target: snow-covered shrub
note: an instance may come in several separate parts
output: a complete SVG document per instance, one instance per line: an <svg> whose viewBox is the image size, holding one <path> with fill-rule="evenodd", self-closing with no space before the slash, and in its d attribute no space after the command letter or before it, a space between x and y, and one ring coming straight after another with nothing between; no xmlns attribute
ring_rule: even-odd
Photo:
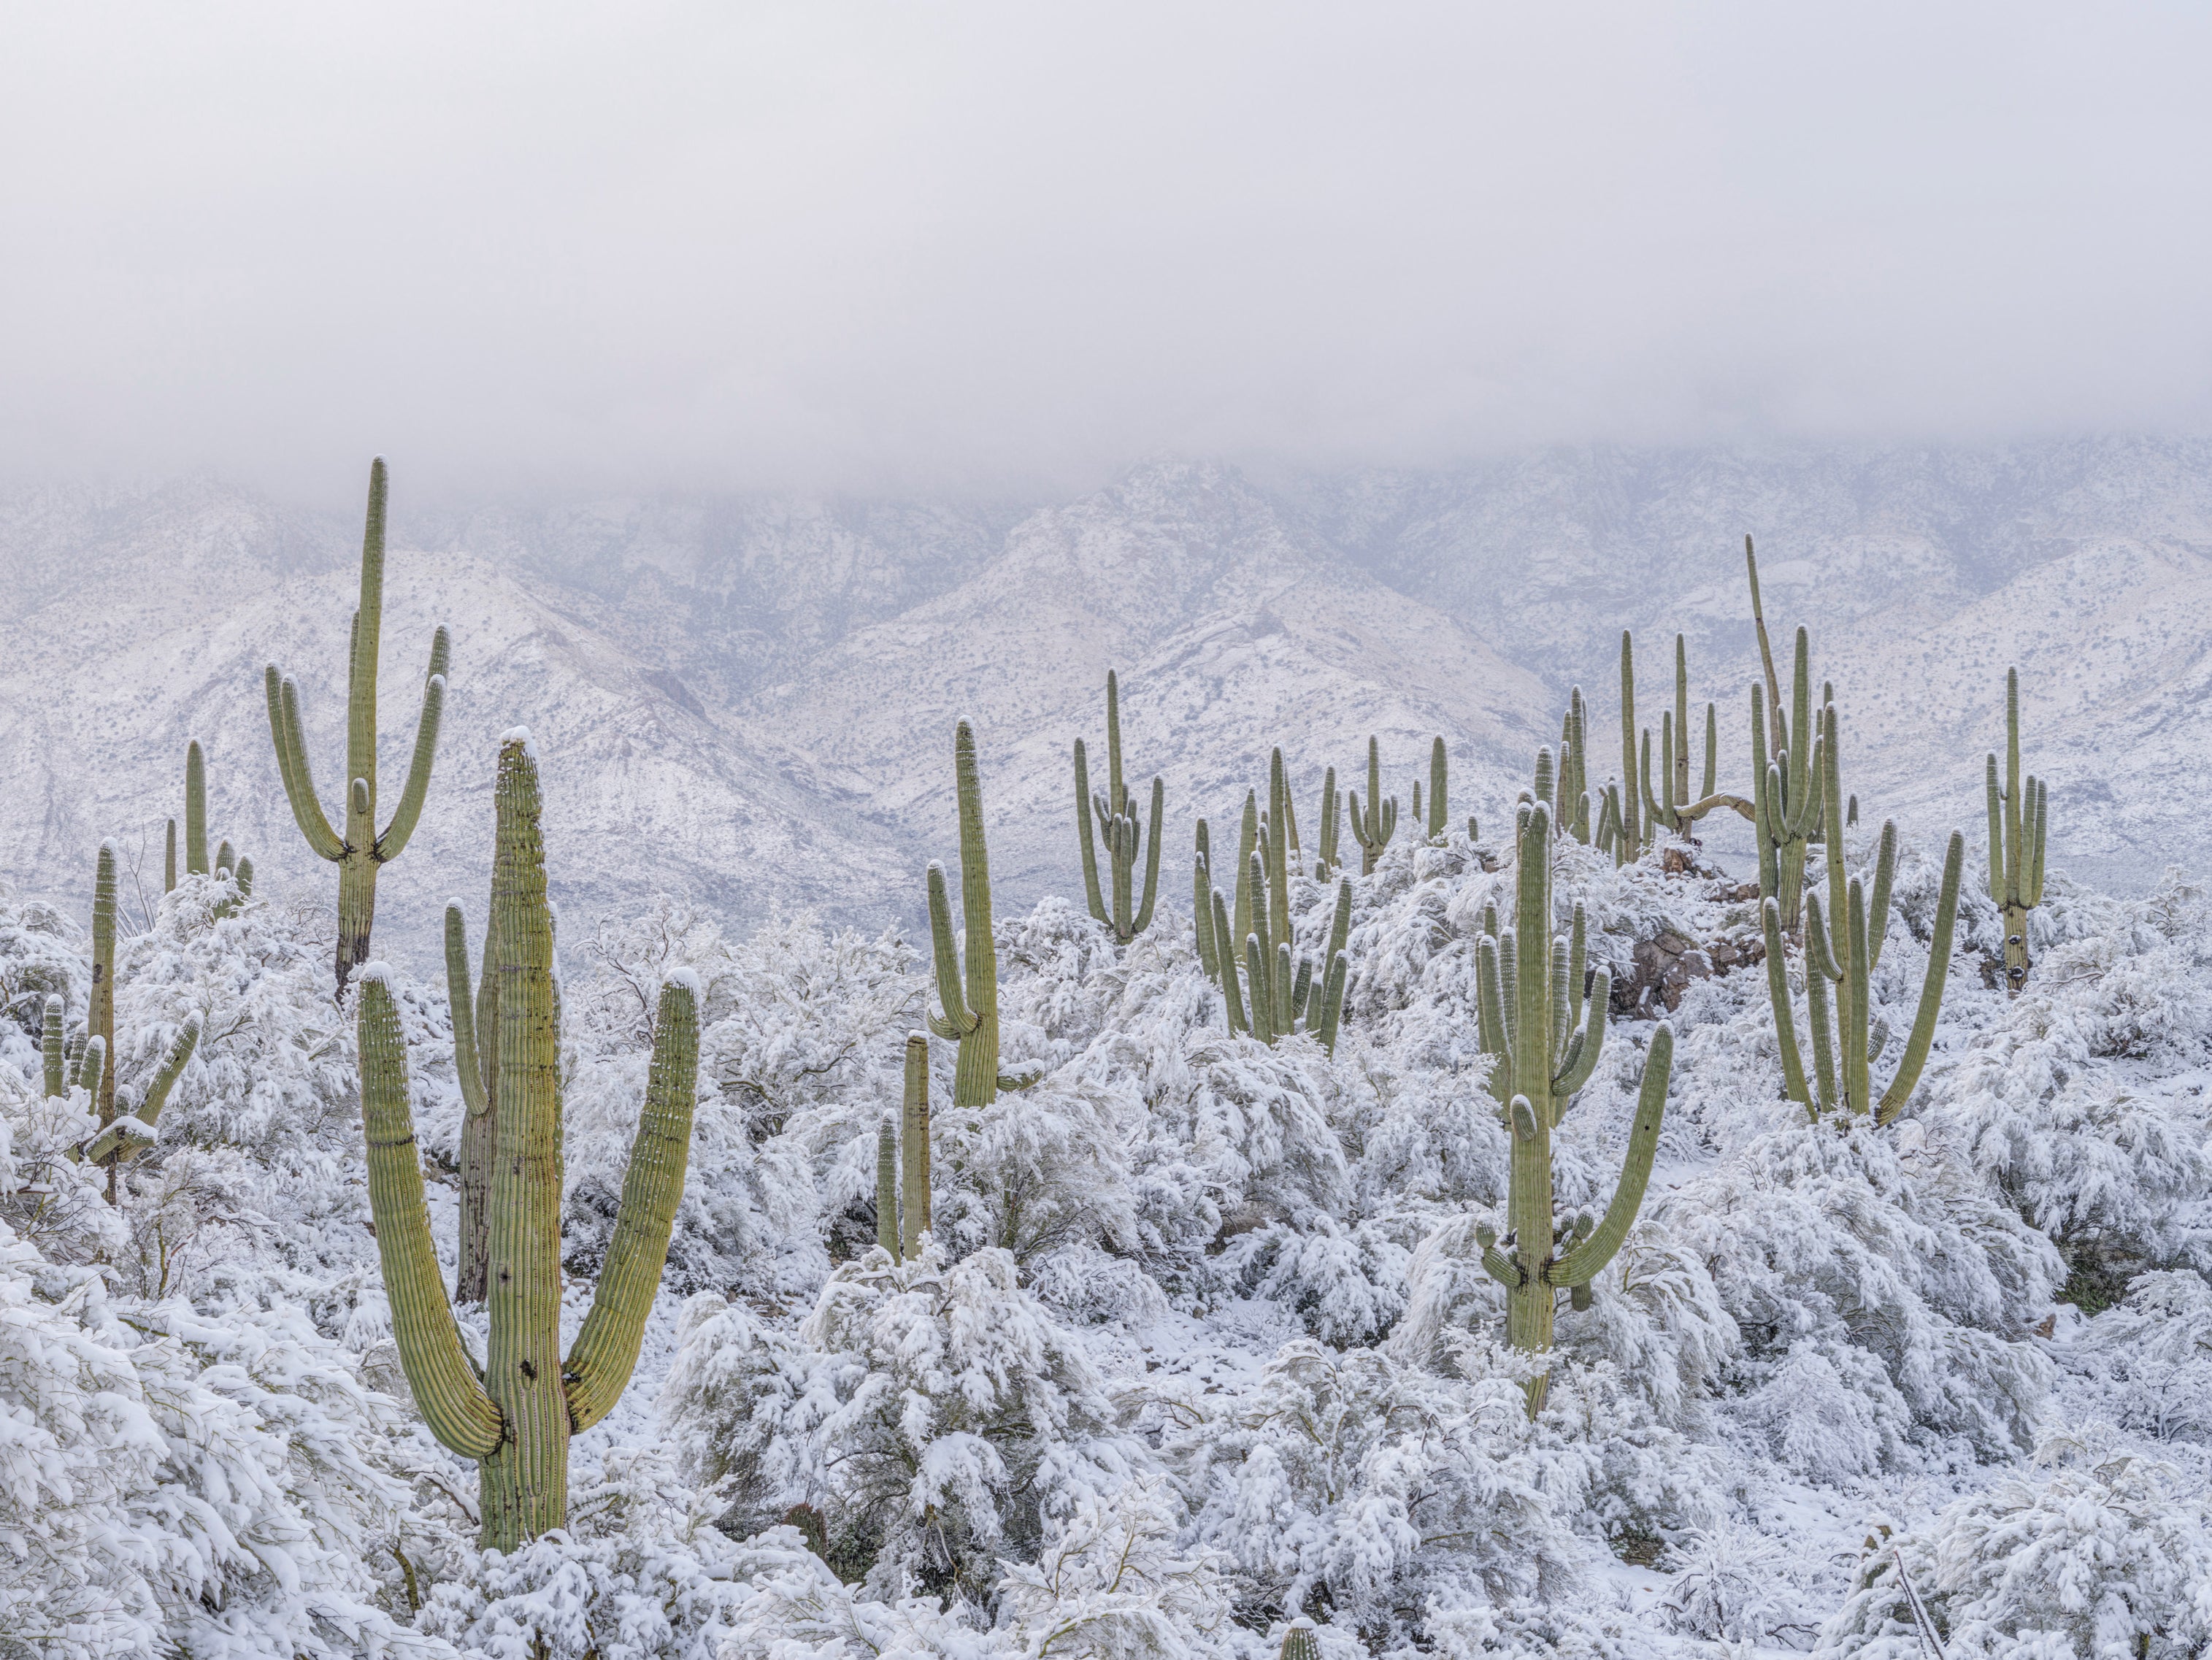
<svg viewBox="0 0 2212 1660"><path fill-rule="evenodd" d="M2186 1493L2171 1466L2124 1449L2109 1433L2094 1431L2055 1435L2038 1448L2037 1468L1948 1505L1929 1526L1880 1543L1863 1563L1859 1585L1824 1627L1817 1652L1867 1660L1911 1660L1925 1652L1908 1596L1909 1580L1957 1660L1990 1660L2022 1655L2110 1657L2114 1660L2176 1660L2202 1654L2212 1638L2212 1522L2203 1493Z"/></svg>
<svg viewBox="0 0 2212 1660"><path fill-rule="evenodd" d="M2160 1440L2212 1441L2212 1285L2191 1271L2144 1274L2133 1283L2124 1304L2100 1314L2073 1343L2067 1359L2100 1385L2103 1403L2120 1425Z"/></svg>
<svg viewBox="0 0 2212 1660"><path fill-rule="evenodd" d="M1711 1529L1692 1529L1669 1546L1664 1565L1675 1581L1663 1608L1674 1631L1706 1639L1762 1644L1783 1634L1781 1627L1794 1626L1802 1588L1791 1558L1781 1542L1740 1523L1726 1523Z"/></svg>
<svg viewBox="0 0 2212 1660"><path fill-rule="evenodd" d="M1009 1563L998 1587L998 1628L1026 1655L1066 1655L1073 1660L1171 1660L1214 1651L1213 1637L1228 1620L1232 1593L1212 1553L1175 1548L1182 1507L1162 1476L1146 1475L1111 1495L1086 1492L1066 1517L1054 1520L1037 1561Z"/></svg>

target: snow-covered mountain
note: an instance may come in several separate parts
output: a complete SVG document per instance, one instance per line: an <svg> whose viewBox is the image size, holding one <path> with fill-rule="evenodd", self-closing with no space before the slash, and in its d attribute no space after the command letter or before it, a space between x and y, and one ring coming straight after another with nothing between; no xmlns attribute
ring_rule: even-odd
<svg viewBox="0 0 2212 1660"><path fill-rule="evenodd" d="M418 944L447 894L484 879L493 739L511 724L531 725L548 755L549 842L568 903L589 916L680 887L744 922L798 904L869 918L916 913L922 864L952 852L950 740L963 714L981 739L994 873L1011 907L1074 881L1069 742L1103 743L1104 672L1121 669L1129 769L1169 784L1168 872L1181 871L1194 814L1229 817L1281 744L1310 813L1325 764L1352 782L1370 732L1382 739L1389 790L1405 798L1436 732L1454 746L1454 812L1499 812L1575 683L1591 695L1599 771L1615 771L1618 632L1637 630L1644 719L1668 698L1672 629L1689 632L1693 696L1722 705L1723 786L1741 787L1752 649L1741 537L1759 536L1769 618L1781 635L1802 620L1846 714L1848 782L1869 808L1926 826L1979 824L1982 752L2001 739L2003 666L2021 665L2030 762L2053 780L2053 859L2124 887L2212 855L2212 835L2177 785L2212 739L2195 713L2211 677L2197 621L2212 580L2212 444L2142 439L1985 450L1557 451L1452 470L1254 480L1217 464L1158 459L1084 500L1059 502L691 499L411 511L398 477L383 676L386 769L404 769L431 624L454 628L453 692L437 778L418 841L381 884L386 927ZM148 488L20 489L0 501L0 834L17 885L74 900L100 836L117 834L154 877L190 733L210 745L216 829L252 852L264 880L317 897L325 883L289 822L268 749L258 676L271 657L299 677L326 787L337 752L356 524L201 482Z"/></svg>

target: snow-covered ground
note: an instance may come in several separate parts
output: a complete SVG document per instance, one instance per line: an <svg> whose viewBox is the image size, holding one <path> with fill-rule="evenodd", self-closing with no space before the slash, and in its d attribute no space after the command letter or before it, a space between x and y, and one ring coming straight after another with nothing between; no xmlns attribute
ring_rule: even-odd
<svg viewBox="0 0 2212 1660"><path fill-rule="evenodd" d="M1194 951L1187 864L1171 842L1154 925L1125 949L1060 897L1000 922L1006 1067L1041 1066L1042 1081L981 1110L950 1107L952 1046L933 1043L934 1237L919 1261L895 1264L872 1245L876 1128L933 994L916 941L789 914L737 940L681 897L563 940L569 1316L579 1321L609 1230L647 1064L639 989L690 966L705 986L700 1110L686 1192L642 1359L616 1413L576 1443L570 1529L499 1559L475 1548L475 1475L421 1427L397 1365L368 1220L350 1018L329 1003L323 914L191 879L140 919L118 970L118 1057L126 1104L189 1012L208 1032L117 1207L59 1150L88 1129L82 1094L46 1101L33 1034L48 992L82 1025L89 980L82 918L27 899L0 903L0 1648L20 1654L658 1656L1268 1656L1303 1615L1325 1655L1922 1655L1915 1597L1954 1657L2196 1656L2212 1639L2212 902L2179 876L2124 900L2051 876L2025 995L1993 988L1998 915L1970 872L1933 1059L1896 1123L1814 1122L1782 1097L1765 968L1747 961L1676 988L1674 1062L1656 1174L1639 1221L1584 1312L1562 1308L1546 1409L1533 1423L1474 1231L1500 1220L1508 1152L1477 1043L1473 967L1484 904L1510 894L1510 842L1419 844L1404 827L1372 877L1355 879L1348 1013L1338 1049L1231 1037ZM1630 866L1563 842L1558 898L1587 908L1593 962L1642 987L1662 934L1707 948L1757 935L1744 873L1656 853ZM1620 1168L1652 1020L1617 1011L1598 1069L1558 1134L1560 1206L1602 1208ZM449 1252L459 1109L441 979L397 974L436 1231ZM1926 965L1940 850L1908 835L1875 993L1901 1032ZM1334 887L1296 883L1300 943L1319 946ZM1473 800L1487 828L1510 824L1509 800Z"/></svg>

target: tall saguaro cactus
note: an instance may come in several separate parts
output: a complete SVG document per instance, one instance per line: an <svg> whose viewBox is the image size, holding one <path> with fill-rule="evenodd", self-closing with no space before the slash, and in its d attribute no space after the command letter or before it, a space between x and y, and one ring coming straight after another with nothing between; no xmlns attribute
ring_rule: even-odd
<svg viewBox="0 0 2212 1660"><path fill-rule="evenodd" d="M1753 538L1747 533L1745 543L1748 587L1764 679L1764 698L1755 686L1751 700L1754 805L1753 821L1762 889L1777 897L1784 929L1793 934L1799 929L1805 856L1809 839L1820 825L1824 815L1818 794L1822 774L1816 753L1819 733L1811 701L1808 631L1801 624L1796 632L1791 696L1786 711L1762 606Z"/></svg>
<svg viewBox="0 0 2212 1660"><path fill-rule="evenodd" d="M966 962L954 944L945 873L941 862L932 860L927 870L927 895L938 990L943 1013L927 1016L930 1030L939 1037L958 1042L953 1101L957 1107L984 1107L994 1101L1000 1089L1018 1089L1036 1081L1035 1075L1009 1076L1000 1073L1000 1026L988 868L975 739L969 722L962 719L956 729L955 759Z"/></svg>
<svg viewBox="0 0 2212 1660"><path fill-rule="evenodd" d="M1825 908L1817 894L1805 896L1803 975L1814 1070L1808 1079L1803 1063L1784 957L1782 909L1768 864L1761 860L1762 915L1769 984L1786 1096L1805 1105L1814 1122L1828 1112L1874 1113L1875 1122L1886 1125L1900 1112L1919 1080L1932 1040L1948 974L1964 854L1964 837L1954 830L1948 842L1927 966L1916 1015L1896 1071L1877 1099L1870 1067L1888 1046L1888 1028L1872 1018L1870 982L1885 938L1899 837L1894 821L1883 822L1870 891L1859 877L1847 873L1844 859L1844 807L1840 780L1838 716L1832 702L1821 709L1820 796L1825 804L1824 842L1829 899Z"/></svg>
<svg viewBox="0 0 2212 1660"><path fill-rule="evenodd" d="M1997 757L1993 751L1987 756L1985 774L1989 834L1990 893L1999 905L2003 925L2005 977L2009 995L2018 996L2031 967L2027 946L2027 913L2039 904L2043 893L2048 818L2047 783L2021 769L2018 670L2008 669L2006 761L2003 784L2000 789Z"/></svg>
<svg viewBox="0 0 2212 1660"><path fill-rule="evenodd" d="M1479 1037L1492 1063L1490 1086L1510 1137L1507 1232L1502 1241L1487 1227L1478 1232L1486 1268L1507 1289L1509 1341L1524 1353L1544 1353L1553 1346L1558 1290L1567 1287L1577 1309L1589 1306L1589 1282L1618 1253L1641 1205L1655 1157L1671 1064L1672 1031L1662 1023L1650 1042L1625 1164L1603 1219L1594 1224L1586 1213L1565 1222L1555 1214L1551 1135L1590 1077L1604 1039L1610 976L1597 969L1584 995L1585 921L1577 905L1566 939L1553 937L1553 830L1547 788L1553 767L1547 750L1538 757L1538 789L1516 812L1516 883L1512 927L1494 931L1493 912L1478 944ZM1548 1380L1540 1376L1528 1386L1530 1416L1541 1409Z"/></svg>
<svg viewBox="0 0 2212 1660"><path fill-rule="evenodd" d="M116 1082L115 988L116 933L118 913L118 850L112 840L102 842L97 854L93 909L91 982L86 1037L99 1040L110 1063L104 1067L93 1104L103 1129L116 1116L114 1096Z"/></svg>
<svg viewBox="0 0 2212 1660"><path fill-rule="evenodd" d="M630 1378L660 1275L685 1173L696 1098L698 1035L696 981L678 973L661 988L650 1073L612 1239L585 1323L565 1361L560 1354L562 1161L558 1013L536 764L526 733L511 733L501 745L497 791L498 846L493 928L499 976L497 1143L490 1201L489 1338L484 1366L475 1366L454 1322L431 1238L411 1116L404 1039L384 966L364 964L357 1021L370 1200L396 1342L414 1398L440 1442L479 1465L483 1545L505 1551L566 1522L568 1440L611 1411Z"/></svg>
<svg viewBox="0 0 2212 1660"><path fill-rule="evenodd" d="M1152 781L1148 832L1140 832L1123 774L1116 675L1109 670L1107 679L1108 789L1094 794L1090 783L1085 747L1081 738L1073 742L1073 759L1079 837L1089 907L1095 919L1112 928L1118 940L1126 944L1149 926L1156 901L1164 812L1164 781L1157 775ZM1095 816L1097 833L1106 842L1109 862L1108 885L1102 889L1093 826ZM1148 850L1141 900L1135 899L1134 870L1140 846Z"/></svg>
<svg viewBox="0 0 2212 1660"><path fill-rule="evenodd" d="M386 468L381 457L372 463L358 602L351 624L343 836L325 816L309 766L295 682L270 663L264 673L270 722L283 785L296 822L314 853L339 866L338 930L335 968L337 993L342 995L353 971L368 956L378 871L401 854L418 822L430 777L441 721L450 648L447 632L441 624L434 631L412 761L399 802L381 832L375 828L378 798L376 696L385 556Z"/></svg>
<svg viewBox="0 0 2212 1660"><path fill-rule="evenodd" d="M1425 832L1431 841L1440 840L1447 835L1449 825L1448 791L1448 750L1444 739L1439 734L1432 739Z"/></svg>
<svg viewBox="0 0 2212 1660"><path fill-rule="evenodd" d="M481 978L472 989L465 922L460 902L453 899L446 909L444 937L449 1008L457 1073L464 1103L459 1164L456 1301L478 1304L485 1300L490 1249L489 1207L495 1140L495 1104L497 1093L499 975L495 939L487 934ZM495 846L493 915L496 914L497 849Z"/></svg>
<svg viewBox="0 0 2212 1660"><path fill-rule="evenodd" d="M1341 811L1335 772L1333 765L1325 769L1319 819L1318 851L1314 873L1316 880L1325 880L1340 871L1339 855Z"/></svg>
<svg viewBox="0 0 2212 1660"><path fill-rule="evenodd" d="M1370 735L1368 758L1368 796L1364 810L1357 790L1349 792L1351 826L1363 853L1362 874L1371 874L1380 856L1395 833L1398 808L1397 799L1382 799L1378 739Z"/></svg>

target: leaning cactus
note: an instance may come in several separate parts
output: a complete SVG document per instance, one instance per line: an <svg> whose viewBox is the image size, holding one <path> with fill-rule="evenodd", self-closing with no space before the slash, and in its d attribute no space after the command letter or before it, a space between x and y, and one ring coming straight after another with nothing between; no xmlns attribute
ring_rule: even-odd
<svg viewBox="0 0 2212 1660"><path fill-rule="evenodd" d="M885 1112L879 1125L877 1200L878 1242L895 1262L918 1257L922 1237L931 1230L931 1160L927 1037L917 1032L906 1040L903 1108L897 1116Z"/></svg>
<svg viewBox="0 0 2212 1660"><path fill-rule="evenodd" d="M2016 997L2024 984L2030 965L2027 950L2027 914L2042 900L2048 815L2047 783L2030 774L2023 777L2021 755L2018 672L2016 667L2008 669L2006 764L2003 787L2000 790L1997 756L1988 754L1985 775L1989 831L1990 893L1999 904L2003 924L2005 976L2009 994Z"/></svg>
<svg viewBox="0 0 2212 1660"><path fill-rule="evenodd" d="M202 1032L201 1017L195 1013L186 1018L161 1057L135 1112L128 1116L118 1115L82 1146L82 1156L88 1163L110 1167L112 1184L113 1169L154 1146L159 1117L173 1089L195 1051Z"/></svg>
<svg viewBox="0 0 2212 1660"><path fill-rule="evenodd" d="M449 653L448 635L441 625L434 632L411 766L398 804L382 831L377 831L377 677L385 552L386 469L380 457L372 464L358 607L353 617L349 676L347 768L343 787L344 833L341 836L325 814L309 766L295 682L270 664L264 674L270 722L283 785L296 821L313 852L339 866L338 933L336 952L336 982L341 997L354 969L368 957L378 869L399 855L418 824L437 744Z"/></svg>
<svg viewBox="0 0 2212 1660"><path fill-rule="evenodd" d="M585 1323L565 1361L560 1356L562 1166L558 1012L536 765L526 733L513 733L501 743L497 793L498 861L492 929L500 982L495 1155L490 1205L489 1339L484 1366L477 1368L453 1319L431 1237L411 1113L404 1040L385 966L362 965L358 1030L369 1195L395 1342L417 1408L441 1443L478 1463L483 1547L512 1552L525 1540L565 1524L569 1438L607 1415L629 1380L660 1277L688 1161L697 1075L697 987L689 973L673 975L660 991L651 1072L613 1236Z"/></svg>
<svg viewBox="0 0 2212 1660"><path fill-rule="evenodd" d="M1604 1038L1610 976L1601 968L1591 974L1585 995L1585 921L1576 906L1567 939L1553 937L1553 831L1547 792L1553 764L1548 750L1539 756L1537 791L1516 812L1517 879L1513 925L1498 929L1493 907L1478 943L1478 1030L1481 1048L1492 1058L1490 1088L1510 1135L1508 1231L1502 1241L1487 1227L1478 1232L1486 1268L1509 1290L1509 1336L1515 1347L1538 1355L1552 1348L1557 1288L1570 1287L1576 1308L1589 1307L1590 1281L1618 1252L1639 1208L1656 1152L1671 1063L1671 1029L1661 1024L1651 1039L1626 1162L1604 1219L1594 1225L1586 1213L1565 1223L1554 1213L1551 1135L1593 1072ZM1540 1376L1528 1386L1530 1416L1542 1408L1547 1379Z"/></svg>
<svg viewBox="0 0 2212 1660"><path fill-rule="evenodd" d="M1964 838L1955 830L1949 840L1927 968L1915 1018L1896 1072L1877 1101L1869 1067L1887 1047L1888 1027L1872 1018L1870 982L1884 940L1899 840L1894 821L1885 821L1880 835L1871 890L1844 870L1844 797L1840 785L1837 713L1832 702L1821 709L1820 794L1826 805L1825 848L1829 900L1825 909L1817 894L1805 896L1804 982L1814 1068L1809 1082L1803 1066L1784 958L1782 909L1762 862L1762 915L1769 984L1786 1095L1804 1105L1815 1122L1826 1112L1874 1113L1876 1123L1891 1122L1908 1100L1924 1067L1948 975L1964 853Z"/></svg>
<svg viewBox="0 0 2212 1660"><path fill-rule="evenodd" d="M1395 833L1399 803L1395 796L1386 800L1382 797L1378 740L1370 735L1368 761L1368 798L1364 810L1358 792L1349 791L1350 815L1353 833L1363 852L1363 874L1371 874L1380 856Z"/></svg>
<svg viewBox="0 0 2212 1660"><path fill-rule="evenodd" d="M1150 925L1157 893L1164 796L1162 778L1152 779L1149 832L1139 833L1133 806L1123 778L1116 676L1109 670L1107 680L1108 788L1102 795L1091 791L1085 745L1080 738L1074 741L1073 761L1079 841L1089 907L1095 919L1110 927L1124 945ZM1110 866L1108 889L1102 891L1092 822L1095 815L1097 832L1106 842ZM1141 898L1133 913L1135 864L1141 845L1149 849Z"/></svg>
<svg viewBox="0 0 2212 1660"><path fill-rule="evenodd" d="M939 1038L958 1041L953 1104L964 1107L988 1107L1001 1089L1020 1088L1036 1081L1035 1075L1007 1076L999 1072L1000 1030L988 868L975 743L971 727L963 719L956 729L955 757L966 951L964 971L953 940L945 873L941 862L931 861L927 879L938 990L944 1013L927 1017L930 1028Z"/></svg>

